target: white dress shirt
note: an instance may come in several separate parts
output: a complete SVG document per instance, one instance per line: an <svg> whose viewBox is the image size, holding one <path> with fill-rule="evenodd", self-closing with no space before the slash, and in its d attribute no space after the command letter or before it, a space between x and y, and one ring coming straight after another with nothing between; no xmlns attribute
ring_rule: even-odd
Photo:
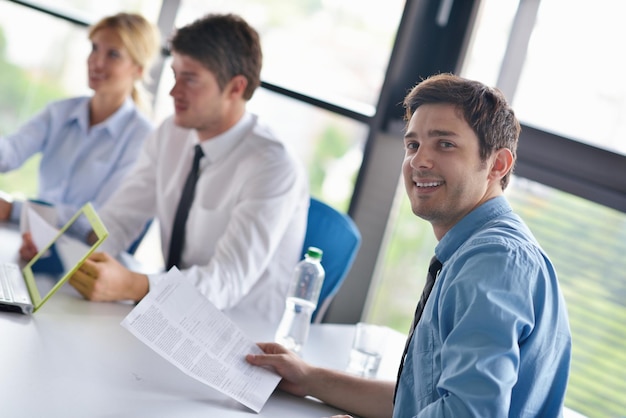
<svg viewBox="0 0 626 418"><path fill-rule="evenodd" d="M300 257L306 228L309 198L307 177L301 164L266 128L259 124L255 115L247 113L235 126L225 133L200 143L205 155L202 159L195 195L186 224L186 234L180 270L217 308L224 310L234 309L238 313L251 314L277 322L282 314L292 272ZM194 147L198 142L196 131L177 127L170 116L145 143L134 170L100 213L110 233L109 239L103 244L105 249L115 254L127 247L148 219L156 217L160 226L163 259L167 258L175 213L193 157ZM151 288L163 278L163 274L148 275Z"/></svg>

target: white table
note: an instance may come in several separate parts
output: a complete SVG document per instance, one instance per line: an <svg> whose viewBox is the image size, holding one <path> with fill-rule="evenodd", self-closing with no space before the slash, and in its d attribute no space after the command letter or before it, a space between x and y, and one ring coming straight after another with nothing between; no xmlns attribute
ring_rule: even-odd
<svg viewBox="0 0 626 418"><path fill-rule="evenodd" d="M296 398L277 389L258 415L235 401L187 376L139 341L119 324L133 306L121 303L96 303L83 300L71 286L65 285L32 317L0 311L0 416L5 417L198 417L325 417L343 412L311 399ZM311 363L343 370L347 364L354 325L312 325L309 340L301 355ZM379 377L394 379L404 339L403 335L391 330L388 350L382 362ZM0 224L0 260L16 260L19 235L15 229ZM233 318L254 341L270 341L274 330L246 318Z"/></svg>

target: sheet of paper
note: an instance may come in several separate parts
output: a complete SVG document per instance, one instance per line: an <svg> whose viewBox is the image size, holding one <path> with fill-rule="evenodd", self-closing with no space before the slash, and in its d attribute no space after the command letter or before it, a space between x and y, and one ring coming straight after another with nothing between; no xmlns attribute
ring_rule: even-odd
<svg viewBox="0 0 626 418"><path fill-rule="evenodd" d="M277 374L266 369L250 365L245 360L245 355L252 353L262 353L257 345L243 334L237 326L193 287L176 268L172 268L162 282L148 293L138 305L124 319L121 324L140 340L185 373L231 397L254 411L259 412L281 379Z"/></svg>
<svg viewBox="0 0 626 418"><path fill-rule="evenodd" d="M44 218L37 209L29 205L25 205L25 215L27 228L30 232L35 246L39 249L43 248L52 241L58 233L59 229ZM22 218L24 218L23 214Z"/></svg>

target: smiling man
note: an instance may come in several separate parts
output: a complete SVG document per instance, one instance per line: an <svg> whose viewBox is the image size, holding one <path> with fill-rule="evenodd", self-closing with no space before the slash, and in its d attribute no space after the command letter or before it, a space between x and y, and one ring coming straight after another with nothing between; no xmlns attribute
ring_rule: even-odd
<svg viewBox="0 0 626 418"><path fill-rule="evenodd" d="M300 256L305 232L309 198L307 179L302 166L254 115L246 111L246 104L260 84L262 54L258 33L237 15L208 15L178 30L171 39L172 67L175 83L170 93L174 101L175 114L164 121L144 146L135 169L101 212L101 216L110 233L106 248L109 253L98 253L89 259L69 282L85 297L93 301L140 300L165 274L144 275L127 270L111 256L128 247L149 219L155 217L160 228L163 258L167 269L175 265L217 308L227 311L233 309L277 322L281 315L291 273Z"/></svg>
<svg viewBox="0 0 626 418"><path fill-rule="evenodd" d="M414 213L430 223L438 240L424 293L419 300L396 382L366 379L312 366L274 343L259 344L266 354L248 356L246 360L255 365L273 367L283 378L279 387L298 396L310 395L362 417L561 417L568 377L571 353L571 338L566 309L553 265L522 220L513 212L504 195L515 161L520 124L501 93L480 83L447 74L429 77L416 86L405 99L407 127L404 139L405 153L403 173L406 190Z"/></svg>

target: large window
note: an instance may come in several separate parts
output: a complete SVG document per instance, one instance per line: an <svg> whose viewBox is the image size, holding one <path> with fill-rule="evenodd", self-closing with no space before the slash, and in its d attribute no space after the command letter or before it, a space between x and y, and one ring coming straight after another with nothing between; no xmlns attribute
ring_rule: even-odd
<svg viewBox="0 0 626 418"><path fill-rule="evenodd" d="M2 109L0 123L0 134L5 134L10 132L51 100L87 92L87 76L86 61L90 46L85 29L59 19L3 1L0 5L0 65L3 73L0 79L0 108ZM39 36L32 36L32 27L39 27Z"/></svg>
<svg viewBox="0 0 626 418"><path fill-rule="evenodd" d="M142 14L151 21L156 22L162 4L162 0L112 0L102 1L80 0L36 0L35 4L47 9L55 11L63 15L76 18L85 21L96 21L104 16L114 14L120 12L137 12Z"/></svg>
<svg viewBox="0 0 626 418"><path fill-rule="evenodd" d="M87 88L86 77L86 61L89 45L86 32L83 28L26 8L2 1L0 7L0 136L12 133L21 124L40 110L50 101L72 95L85 93ZM36 172L40 158L37 154L29 160L18 170L0 176L0 190L22 197L35 195L37 188ZM33 36L32 27L38 27L38 36Z"/></svg>
<svg viewBox="0 0 626 418"><path fill-rule="evenodd" d="M536 2L513 0L485 0L482 6L480 19L473 37L473 43L464 70L464 75L478 79L491 85L497 85L499 80L506 79L507 74L499 74L508 45L512 59L523 59L516 86L508 92L518 116L524 123L611 151L626 154L626 117L626 80L623 76L626 65L626 52L622 40L626 39L626 27L623 23L622 0L541 0L537 9L528 11L527 4ZM516 27L513 20L519 7L521 17L528 21L518 20ZM507 45L512 36L517 41Z"/></svg>
<svg viewBox="0 0 626 418"><path fill-rule="evenodd" d="M184 25L209 12L238 13L261 33L264 57L262 76L264 81L309 95L348 106L366 113L372 113L378 98L404 4L404 0L388 0L383 2L376 0L331 1L321 0L287 2L280 0L235 0L208 2L201 0L183 0L176 21L176 26Z"/></svg>
<svg viewBox="0 0 626 418"><path fill-rule="evenodd" d="M304 163L309 175L310 189L312 195L322 197L324 201L343 211L347 211L358 171L362 163L364 142L368 132L366 125L279 95L263 89L259 89L249 104L249 109L261 116L281 140L285 142Z"/></svg>
<svg viewBox="0 0 626 418"><path fill-rule="evenodd" d="M513 102L521 120L531 125L586 143L626 155L626 79L623 75L626 68L626 49L623 44L626 34L626 26L623 21L623 1L619 0L542 0L521 76Z"/></svg>

